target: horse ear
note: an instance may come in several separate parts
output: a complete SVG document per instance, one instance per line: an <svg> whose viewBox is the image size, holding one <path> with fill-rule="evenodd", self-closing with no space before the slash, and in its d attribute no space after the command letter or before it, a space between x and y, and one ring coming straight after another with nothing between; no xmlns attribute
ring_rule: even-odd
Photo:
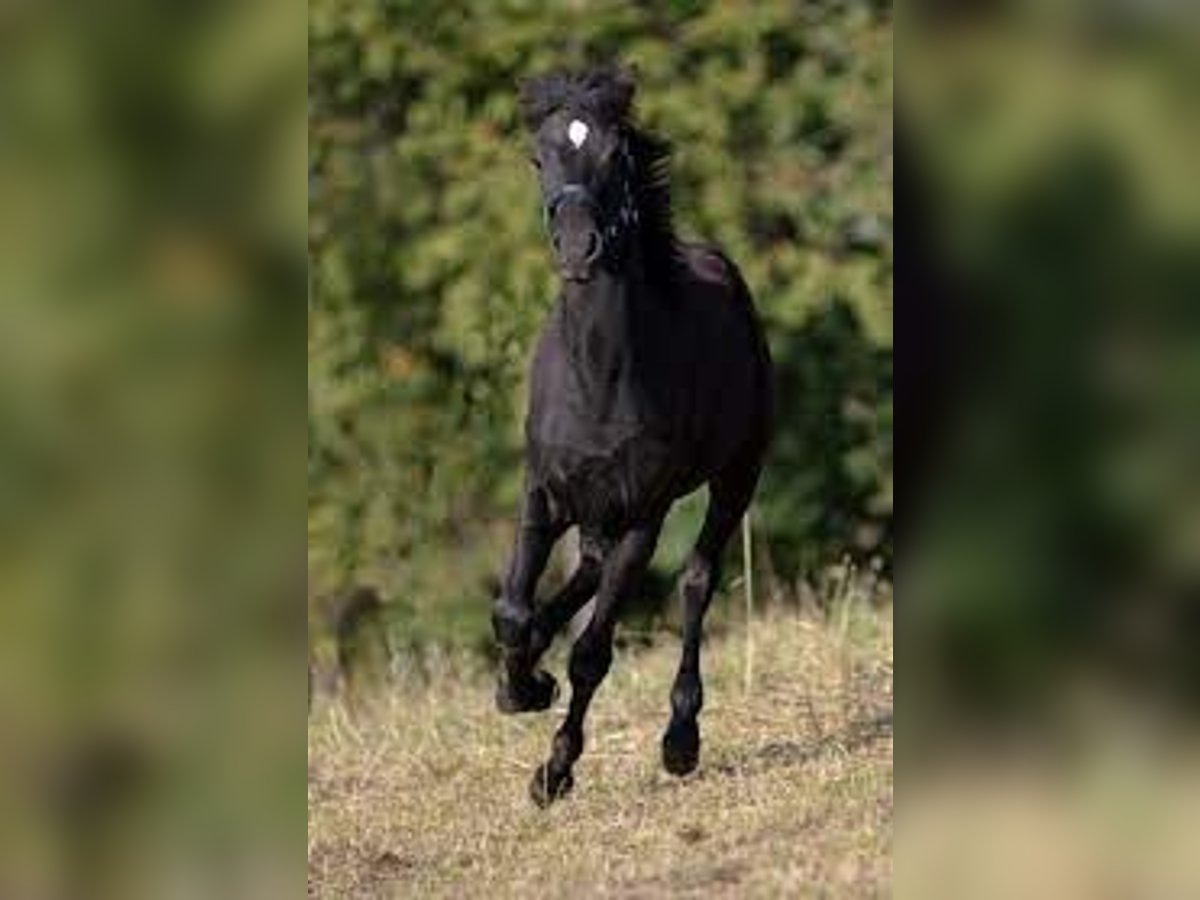
<svg viewBox="0 0 1200 900"><path fill-rule="evenodd" d="M589 87L593 102L601 114L610 121L615 122L625 120L630 115L636 91L636 75L631 69L614 64L596 71L590 81Z"/></svg>
<svg viewBox="0 0 1200 900"><path fill-rule="evenodd" d="M553 72L519 79L517 83L519 108L521 117L526 127L531 131L536 129L562 102L564 89L564 76L557 72Z"/></svg>

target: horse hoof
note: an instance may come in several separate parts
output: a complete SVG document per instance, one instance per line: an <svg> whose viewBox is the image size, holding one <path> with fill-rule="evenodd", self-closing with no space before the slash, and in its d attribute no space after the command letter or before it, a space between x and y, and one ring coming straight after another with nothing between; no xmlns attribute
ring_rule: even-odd
<svg viewBox="0 0 1200 900"><path fill-rule="evenodd" d="M530 784L530 795L534 803L540 808L545 809L553 802L566 796L572 789L574 785L573 775L569 771L556 779L552 775L546 764L538 767Z"/></svg>
<svg viewBox="0 0 1200 900"><path fill-rule="evenodd" d="M662 740L662 759L664 768L672 775L683 776L693 771L699 762L700 739L698 726L694 722L670 725Z"/></svg>
<svg viewBox="0 0 1200 900"><path fill-rule="evenodd" d="M512 683L503 679L497 684L496 701L499 711L505 714L512 714L545 710L553 704L558 695L559 690L557 682L553 676L543 670L535 670L530 677Z"/></svg>

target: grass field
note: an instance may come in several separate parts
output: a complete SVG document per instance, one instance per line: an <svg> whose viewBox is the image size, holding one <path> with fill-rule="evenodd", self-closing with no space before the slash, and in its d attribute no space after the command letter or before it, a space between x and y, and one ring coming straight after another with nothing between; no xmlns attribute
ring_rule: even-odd
<svg viewBox="0 0 1200 900"><path fill-rule="evenodd" d="M845 603L827 618L787 611L771 613L752 624L753 682L745 684L746 631L736 627L705 646L706 708L701 720L705 743L698 771L676 780L659 768L659 738L668 716L668 694L678 655L678 641L665 636L650 649L621 651L593 706L585 754L576 767L575 792L545 812L535 808L526 794L531 772L545 756L564 707L565 696L552 712L511 718L494 711L490 675L461 660L432 660L421 677L402 675L386 697L353 713L332 705L316 711L309 724L309 784L308 893L320 897L706 897L875 896L889 894L893 821L891 609ZM563 650L556 649L551 666L562 682Z"/></svg>

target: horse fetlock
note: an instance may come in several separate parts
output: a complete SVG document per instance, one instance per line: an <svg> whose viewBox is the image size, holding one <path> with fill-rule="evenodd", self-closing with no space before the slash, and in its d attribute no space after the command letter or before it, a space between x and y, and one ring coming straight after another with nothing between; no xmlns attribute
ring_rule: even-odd
<svg viewBox="0 0 1200 900"><path fill-rule="evenodd" d="M574 780L570 769L559 769L550 762L539 766L535 772L529 788L531 798L538 807L544 809L556 800L566 796L572 789L574 785Z"/></svg>
<svg viewBox="0 0 1200 900"><path fill-rule="evenodd" d="M568 770L583 752L583 736L581 731L567 727L558 731L555 736L552 743L551 758L552 764L561 770Z"/></svg>
<svg viewBox="0 0 1200 900"><path fill-rule="evenodd" d="M492 623L494 636L499 643L508 648L523 648L528 641L533 615L527 607L513 602L507 598L501 597L494 605L492 615Z"/></svg>
<svg viewBox="0 0 1200 900"><path fill-rule="evenodd" d="M553 640L553 633L535 614L528 633L528 641L527 646L529 659L535 663L549 648Z"/></svg>

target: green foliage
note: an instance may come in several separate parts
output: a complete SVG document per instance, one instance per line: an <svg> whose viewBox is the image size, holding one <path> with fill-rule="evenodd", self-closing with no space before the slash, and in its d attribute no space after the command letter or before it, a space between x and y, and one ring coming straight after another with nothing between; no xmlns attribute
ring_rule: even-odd
<svg viewBox="0 0 1200 900"><path fill-rule="evenodd" d="M502 564L519 483L523 374L533 337L556 293L516 110L515 82L534 71L616 57L638 70L640 118L673 140L675 199L681 233L719 241L743 268L767 324L780 373L778 450L760 494L757 518L773 570L792 576L845 551L882 552L880 527L891 515L891 157L892 29L888 4L764 2L581 3L508 0L493 3L312 0L310 10L310 150L309 525L311 578L317 592L360 579L377 583L389 599L452 621L467 611L482 624L489 582ZM700 510L693 502L669 526L662 562L683 554Z"/></svg>

